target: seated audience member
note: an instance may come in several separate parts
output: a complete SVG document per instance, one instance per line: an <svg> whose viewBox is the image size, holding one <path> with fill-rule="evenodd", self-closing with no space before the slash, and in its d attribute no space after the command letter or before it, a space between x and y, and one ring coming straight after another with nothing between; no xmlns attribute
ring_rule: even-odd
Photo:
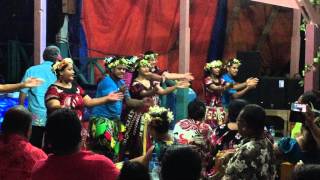
<svg viewBox="0 0 320 180"><path fill-rule="evenodd" d="M174 127L173 133L174 137L174 141L178 143L179 144L189 144L194 142L199 138L205 141L212 130L210 126L207 123L203 122L205 114L206 108L205 104L201 101L195 99L188 104L188 119L185 119L178 121Z"/></svg>
<svg viewBox="0 0 320 180"><path fill-rule="evenodd" d="M117 179L119 172L112 161L104 156L93 153L89 151L80 151L81 135L81 124L76 113L71 110L62 108L55 111L49 115L46 126L45 137L54 154L49 155L48 159L40 161L34 166L32 173L32 180L38 180L42 179L53 180L64 179L73 180L88 179L95 180L99 179L104 180L113 180Z"/></svg>
<svg viewBox="0 0 320 180"><path fill-rule="evenodd" d="M135 162L126 161L123 166L121 170L120 174L118 178L118 180L151 180L149 174L148 169L143 165L141 163Z"/></svg>
<svg viewBox="0 0 320 180"><path fill-rule="evenodd" d="M320 165L318 164L308 164L306 165L302 165L296 166L292 173L291 180L318 180L320 176Z"/></svg>
<svg viewBox="0 0 320 180"><path fill-rule="evenodd" d="M214 156L218 151L230 149L234 149L236 144L237 145L241 143L242 137L239 133L238 131L238 127L236 121L237 117L242 109L248 104L248 102L242 99L238 99L231 101L231 102L228 107L227 119L226 123L219 126L214 129L212 134L209 139L213 147L212 152Z"/></svg>
<svg viewBox="0 0 320 180"><path fill-rule="evenodd" d="M23 106L17 106L8 110L5 114L4 119L1 130L3 132L0 136L0 180L12 180L31 179L31 172L34 165L37 161L47 158L47 155L40 149L31 145L28 141L31 134L31 128L32 116L30 112L26 110Z"/></svg>
<svg viewBox="0 0 320 180"><path fill-rule="evenodd" d="M281 159L292 163L296 163L301 159L305 164L316 163L314 164L320 163L320 156L319 147L316 139L320 139L317 133L320 129L315 123L314 113L308 108L309 112L305 114L305 119L302 124L301 135L296 138L285 137L279 140L279 142L275 146L275 150L276 154L279 158L276 159ZM307 104L311 107L316 108L314 109L319 109L319 104L318 97L311 91L305 93L299 98L298 102L303 104Z"/></svg>
<svg viewBox="0 0 320 180"><path fill-rule="evenodd" d="M147 148L151 145L150 141L148 145L148 140L152 140L152 145L154 145L153 153L156 153L158 158L160 157L160 156L167 147L172 145L173 141L172 137L168 134L170 122L174 119L173 114L171 111L163 107L155 106L151 106L153 107L150 107L148 112L144 114L143 119L146 127L147 124L147 133L145 130L145 135L144 152L145 152Z"/></svg>
<svg viewBox="0 0 320 180"><path fill-rule="evenodd" d="M212 159L210 153L210 147L207 141L210 136L212 132L210 125L204 122L204 118L206 110L205 104L201 101L196 99L188 104L188 119L180 120L174 127L173 133L174 141L179 144L188 144L195 145L199 151L202 159L203 170L207 169L211 169L212 164L208 168L210 160ZM208 173L203 172L205 177Z"/></svg>
<svg viewBox="0 0 320 180"><path fill-rule="evenodd" d="M191 147L193 146L187 145L176 145L174 146L170 146L165 152L162 158L161 163L161 179L164 180L176 180L180 179L187 180L199 180L201 176L202 165L201 164L201 158L198 152Z"/></svg>
<svg viewBox="0 0 320 180"><path fill-rule="evenodd" d="M272 143L265 137L264 130L266 116L265 112L263 108L257 105L251 104L246 105L240 113L237 119L238 130L243 138L242 142L236 150L234 154L228 162L223 179L274 179L276 173L275 160L274 156Z"/></svg>

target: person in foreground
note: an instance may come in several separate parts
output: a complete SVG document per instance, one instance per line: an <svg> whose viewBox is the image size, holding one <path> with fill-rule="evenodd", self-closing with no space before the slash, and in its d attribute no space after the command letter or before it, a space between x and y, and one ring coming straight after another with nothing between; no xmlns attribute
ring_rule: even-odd
<svg viewBox="0 0 320 180"><path fill-rule="evenodd" d="M245 106L243 110L240 113L237 119L238 129L239 133L243 136L242 142L239 147L229 161L225 170L225 174L223 179L238 179L236 180L245 179L264 180L275 179L276 169L272 143L265 137L264 128L265 124L266 114L263 108L257 105L251 104Z"/></svg>
<svg viewBox="0 0 320 180"><path fill-rule="evenodd" d="M162 158L161 163L161 179L164 180L176 180L180 179L187 180L199 180L201 176L201 158L199 153L190 145L176 145L174 146L170 146L165 152Z"/></svg>
<svg viewBox="0 0 320 180"><path fill-rule="evenodd" d="M71 110L62 108L55 111L48 117L45 133L45 137L52 149L53 154L49 155L48 159L40 161L35 165L32 171L32 180L38 180L42 179L53 180L63 179L74 180L88 179L93 180L116 180L119 174L119 171L111 160L102 155L94 154L93 152L80 150L81 134L81 124L75 112Z"/></svg>
<svg viewBox="0 0 320 180"><path fill-rule="evenodd" d="M0 175L0 180L25 180L31 178L31 171L35 163L40 160L47 158L47 155L40 149L31 145L28 141L31 134L31 125L32 117L31 113L26 110L23 106L17 106L8 110L5 115L1 130L3 132L0 136Z"/></svg>

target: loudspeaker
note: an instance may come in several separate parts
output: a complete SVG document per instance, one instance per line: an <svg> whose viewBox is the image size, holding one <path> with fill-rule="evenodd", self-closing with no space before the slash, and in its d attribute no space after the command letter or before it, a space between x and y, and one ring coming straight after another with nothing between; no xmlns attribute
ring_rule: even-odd
<svg viewBox="0 0 320 180"><path fill-rule="evenodd" d="M286 109L288 106L286 92L287 92L286 88L287 88L288 81L286 78L276 77L261 77L259 83L259 100L258 104L267 109Z"/></svg>
<svg viewBox="0 0 320 180"><path fill-rule="evenodd" d="M262 59L260 53L256 51L249 51L245 52L237 52L237 57L241 62L241 66L239 67L239 71L236 77L235 78L236 82L245 82L247 78L252 77L258 77L259 79L260 73L261 61ZM250 103L253 103L258 104L259 100L259 83L256 88L249 91L243 96L241 98L246 100Z"/></svg>

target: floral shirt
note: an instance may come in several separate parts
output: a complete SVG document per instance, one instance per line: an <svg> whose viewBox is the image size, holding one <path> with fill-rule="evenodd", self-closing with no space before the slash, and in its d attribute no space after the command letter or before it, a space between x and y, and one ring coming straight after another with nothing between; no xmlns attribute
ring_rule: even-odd
<svg viewBox="0 0 320 180"><path fill-rule="evenodd" d="M273 151L273 147L271 143L267 138L257 139L253 139L245 138L242 142L236 152L233 156L229 161L226 168L225 173L224 179L236 179L238 180L242 179L261 180L265 180L274 179L276 172L275 159Z"/></svg>

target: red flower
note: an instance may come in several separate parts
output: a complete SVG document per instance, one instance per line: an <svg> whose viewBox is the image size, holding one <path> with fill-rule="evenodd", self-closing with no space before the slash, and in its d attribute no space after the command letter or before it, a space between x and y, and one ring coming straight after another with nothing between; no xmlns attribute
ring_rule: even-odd
<svg viewBox="0 0 320 180"><path fill-rule="evenodd" d="M107 140L110 141L111 141L111 135L107 130L104 135Z"/></svg>

